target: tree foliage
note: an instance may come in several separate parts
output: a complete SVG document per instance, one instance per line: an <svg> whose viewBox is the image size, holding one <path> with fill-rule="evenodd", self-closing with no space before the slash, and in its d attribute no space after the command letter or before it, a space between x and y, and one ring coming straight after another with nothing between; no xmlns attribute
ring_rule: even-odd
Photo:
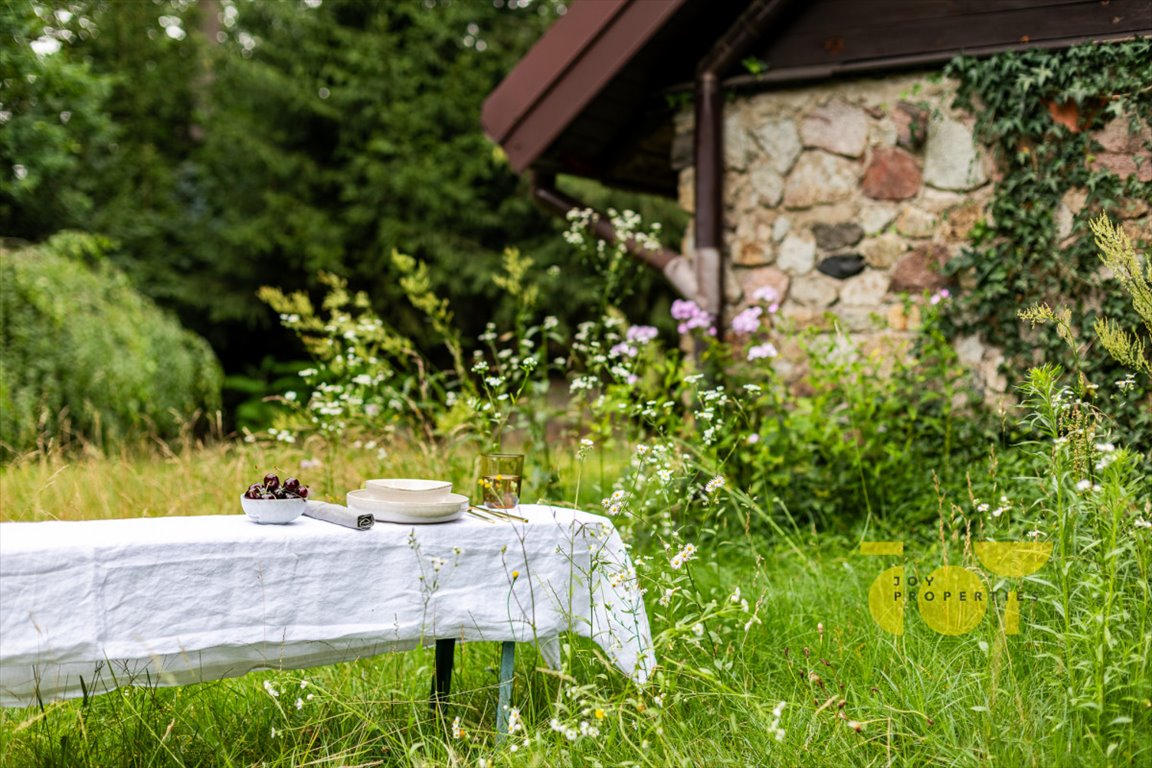
<svg viewBox="0 0 1152 768"><path fill-rule="evenodd" d="M4 352L0 359L0 460L43 446L73 440L107 449L128 438L152 437L167 439L179 437L202 416L212 416L220 406L221 370L205 340L183 329L177 321L135 290L123 273L107 261L108 241L74 233L59 233L42 246L0 251L0 343Z"/></svg>
<svg viewBox="0 0 1152 768"><path fill-rule="evenodd" d="M405 302L390 254L397 249L428 263L435 290L452 301L460 329L474 335L504 310L492 279L506 247L519 247L547 275L541 300L572 319L597 303L596 277L570 261L557 235L563 223L536 208L497 147L481 135L480 104L564 6L551 2L364 2L360 0L71 0L62 14L37 0L17 0L2 12L14 46L4 48L5 80L4 109L13 113L0 144L4 166L28 169L17 195L0 197L0 233L35 241L65 227L101 233L119 244L112 258L147 295L176 311L184 322L208 338L233 373L258 365L271 348L282 358L288 338L255 294L263 284L320 295L320 272L339 274L369 295L380 312L420 344L427 340L419 313ZM638 314L659 294L657 276L647 276L637 299ZM51 54L33 52L32 42L47 36L60 47ZM71 110L72 121L60 127L58 113Z"/></svg>

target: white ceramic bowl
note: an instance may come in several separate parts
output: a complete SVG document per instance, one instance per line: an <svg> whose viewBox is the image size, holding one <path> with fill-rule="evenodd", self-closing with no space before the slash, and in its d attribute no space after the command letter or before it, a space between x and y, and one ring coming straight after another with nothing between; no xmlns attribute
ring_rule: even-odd
<svg viewBox="0 0 1152 768"><path fill-rule="evenodd" d="M241 501L242 507L247 516L256 523L265 524L285 524L296 520L306 510L307 500L303 498L277 499L251 499L241 495Z"/></svg>
<svg viewBox="0 0 1152 768"><path fill-rule="evenodd" d="M350 509L372 514L376 520L386 522L419 523L445 522L459 518L467 508L469 503L468 497L460 494L446 494L438 501L425 502L405 501L389 501L372 497L367 489L350 491L347 495L347 504Z"/></svg>
<svg viewBox="0 0 1152 768"><path fill-rule="evenodd" d="M393 479L371 479L365 482L366 495L371 498L383 501L429 503L448 500L452 491L452 482L439 480L391 478Z"/></svg>

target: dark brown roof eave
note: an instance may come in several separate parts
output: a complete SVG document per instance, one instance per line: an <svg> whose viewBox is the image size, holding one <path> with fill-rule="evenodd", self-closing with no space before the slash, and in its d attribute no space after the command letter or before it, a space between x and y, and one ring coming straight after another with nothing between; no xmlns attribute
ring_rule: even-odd
<svg viewBox="0 0 1152 768"><path fill-rule="evenodd" d="M503 148L512 168L519 173L531 166L603 88L661 28L665 23L687 0L587 0L572 3L567 13L554 24L484 102L480 123L486 134Z"/></svg>

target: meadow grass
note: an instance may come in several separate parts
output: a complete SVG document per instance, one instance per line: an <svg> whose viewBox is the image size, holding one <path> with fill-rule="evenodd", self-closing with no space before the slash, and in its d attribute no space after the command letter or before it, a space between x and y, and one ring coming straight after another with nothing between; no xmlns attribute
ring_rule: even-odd
<svg viewBox="0 0 1152 768"><path fill-rule="evenodd" d="M451 701L440 717L427 706L434 654L424 649L302 671L260 672L240 678L174 688L136 688L34 708L0 710L0 757L6 766L539 766L1152 765L1152 703L1149 699L1149 603L1128 596L1115 605L1128 628L1105 641L1063 629L1056 569L1040 573L1027 585L1040 599L1025 601L1021 635L1005 635L999 603L971 633L952 637L933 632L910 607L903 636L888 635L874 623L867 607L868 585L891 561L859 555L856 535L820 533L779 515L772 526L755 524L770 511L736 491L706 517L682 525L700 551L681 571L671 572L658 537L633 536L661 668L650 685L633 687L589 643L572 637L563 671L548 670L532 648L520 646L513 699L525 726L501 745L495 739L497 643L471 643L459 647ZM299 464L318 455L313 445L251 445L235 442L165 451L126 452L114 457L39 455L0 469L4 521L238 513L237 495L267 470L295 473L332 499L373 475L447 475L463 489L471 482L471 460L441 453L348 446L307 470ZM926 573L964 549L963 535L928 523L874 520L869 537L906 539L909 572ZM556 467L571 498L579 470L584 505L597 505L627 464L627 453L607 451L602 460ZM1093 696L1070 690L1096 678L1070 674L1069 665L1091 663L1093 654L1124 656L1128 664L1102 667L1137 679L1107 682L1109 723L1100 723ZM678 594L667 606L658 599L669 584ZM924 499L925 510L937 509L938 499ZM572 736L578 722L591 727Z"/></svg>

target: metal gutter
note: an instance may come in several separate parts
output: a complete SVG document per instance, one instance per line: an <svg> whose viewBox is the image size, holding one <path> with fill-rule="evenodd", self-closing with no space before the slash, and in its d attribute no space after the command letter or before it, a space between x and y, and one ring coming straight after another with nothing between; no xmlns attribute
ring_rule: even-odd
<svg viewBox="0 0 1152 768"><path fill-rule="evenodd" d="M705 311L722 321L726 294L724 256L724 155L723 90L720 77L738 63L788 4L788 0L755 0L716 42L698 66L694 89L695 97L694 159L695 169L695 230L694 234L697 302Z"/></svg>

